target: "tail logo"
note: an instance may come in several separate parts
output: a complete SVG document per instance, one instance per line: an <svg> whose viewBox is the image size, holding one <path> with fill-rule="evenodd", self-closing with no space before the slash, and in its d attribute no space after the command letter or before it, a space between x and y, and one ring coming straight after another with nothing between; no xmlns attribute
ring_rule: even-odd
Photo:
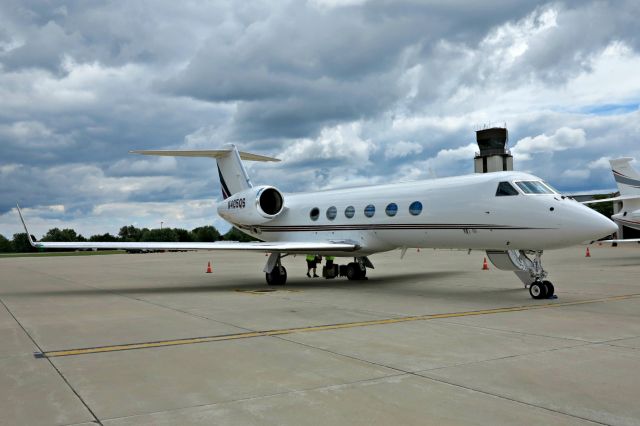
<svg viewBox="0 0 640 426"><path fill-rule="evenodd" d="M221 187L222 191L223 199L227 199L231 196L231 192L229 190L224 178L222 174L219 166L218 165L219 180L220 178Z"/></svg>
<svg viewBox="0 0 640 426"><path fill-rule="evenodd" d="M617 183L628 185L636 188L640 188L640 180L631 178L615 170L612 170L614 175L614 178Z"/></svg>

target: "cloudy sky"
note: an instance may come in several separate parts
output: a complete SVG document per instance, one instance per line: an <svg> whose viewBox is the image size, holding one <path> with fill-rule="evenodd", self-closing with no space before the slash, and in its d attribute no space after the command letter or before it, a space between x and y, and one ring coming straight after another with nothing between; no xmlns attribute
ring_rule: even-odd
<svg viewBox="0 0 640 426"><path fill-rule="evenodd" d="M0 4L0 233L8 237L20 231L14 205L20 201L37 237L53 226L74 228L86 236L107 232L116 233L121 225L192 227L210 224L226 229L214 210L221 196L213 160L137 157L127 153L131 149L214 148L231 141L245 150L281 157L284 163L249 165L254 183L270 183L287 192L472 173L476 130L486 125L507 123L516 169L534 172L565 192L615 188L606 159L621 156L640 158L640 4L637 0L540 2L507 0L389 1L338 0L209 2L143 1L130 2L3 0Z"/></svg>

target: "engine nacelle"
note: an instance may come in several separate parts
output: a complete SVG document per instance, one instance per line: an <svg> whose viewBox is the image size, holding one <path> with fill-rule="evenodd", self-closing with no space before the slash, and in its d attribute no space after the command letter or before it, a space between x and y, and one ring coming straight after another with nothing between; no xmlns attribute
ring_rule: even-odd
<svg viewBox="0 0 640 426"><path fill-rule="evenodd" d="M230 222L245 225L258 225L266 223L277 217L284 209L284 199L281 193L276 188L269 186L258 186L234 194L220 203L217 209L219 215Z"/></svg>

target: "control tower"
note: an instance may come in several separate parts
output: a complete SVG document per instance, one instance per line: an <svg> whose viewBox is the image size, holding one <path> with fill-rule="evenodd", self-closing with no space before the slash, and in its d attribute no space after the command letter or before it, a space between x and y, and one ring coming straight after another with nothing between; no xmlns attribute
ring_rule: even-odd
<svg viewBox="0 0 640 426"><path fill-rule="evenodd" d="M476 153L474 160L475 168L475 173L484 173L502 171L508 171L513 170L513 158L506 146L508 141L508 129L501 127L494 127L476 131L476 138L480 151Z"/></svg>

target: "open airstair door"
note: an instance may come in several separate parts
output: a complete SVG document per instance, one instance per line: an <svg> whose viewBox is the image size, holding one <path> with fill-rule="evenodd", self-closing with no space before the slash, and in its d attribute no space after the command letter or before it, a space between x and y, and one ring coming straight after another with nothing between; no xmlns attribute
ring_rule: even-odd
<svg viewBox="0 0 640 426"><path fill-rule="evenodd" d="M279 159L246 152L239 151L235 145L229 144L225 149L213 150L141 150L129 151L132 153L144 155L182 157L207 157L216 159L219 177L222 190L222 194L224 199L228 198L235 193L251 188L253 185L241 160L268 162L276 162L280 161Z"/></svg>

